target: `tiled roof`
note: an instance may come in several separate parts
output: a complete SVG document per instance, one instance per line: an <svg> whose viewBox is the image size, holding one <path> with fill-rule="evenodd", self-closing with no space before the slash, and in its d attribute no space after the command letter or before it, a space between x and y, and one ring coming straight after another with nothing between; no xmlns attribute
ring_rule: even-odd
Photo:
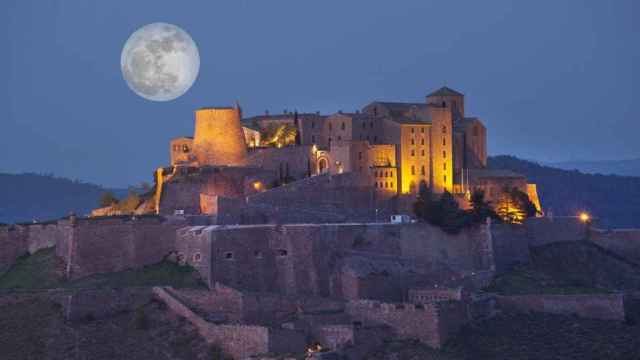
<svg viewBox="0 0 640 360"><path fill-rule="evenodd" d="M427 97L436 96L464 96L463 94L445 86L427 95Z"/></svg>

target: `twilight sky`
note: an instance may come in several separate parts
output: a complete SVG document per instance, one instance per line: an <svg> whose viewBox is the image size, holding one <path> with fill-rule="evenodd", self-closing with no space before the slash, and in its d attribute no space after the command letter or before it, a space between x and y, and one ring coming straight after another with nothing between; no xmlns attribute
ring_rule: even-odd
<svg viewBox="0 0 640 360"><path fill-rule="evenodd" d="M550 1L320 0L218 0L186 1L139 0L80 1L2 0L0 6L0 83L0 172L45 172L111 186L122 186L152 180L153 169L168 163L168 142L172 137L193 134L193 110L201 106L230 105L237 99L247 115L292 110L329 113L359 109L372 100L422 101L428 92L445 84L465 94L467 115L481 117L488 128L489 154L509 154L542 161L626 159L640 156L640 107L631 107L640 100L640 20L640 6L636 0L584 1ZM130 34L143 25L155 22L174 23L188 32L199 46L201 61L200 75L193 87L178 100L163 103L146 101L129 90L120 72L120 52Z"/></svg>

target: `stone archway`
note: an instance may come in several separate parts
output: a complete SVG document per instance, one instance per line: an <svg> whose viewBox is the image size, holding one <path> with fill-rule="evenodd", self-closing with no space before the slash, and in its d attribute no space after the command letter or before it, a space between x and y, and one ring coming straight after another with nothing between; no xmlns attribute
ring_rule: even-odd
<svg viewBox="0 0 640 360"><path fill-rule="evenodd" d="M317 168L318 166L318 173L321 174L328 172L329 168L329 162L327 158L326 158L323 157L318 159Z"/></svg>

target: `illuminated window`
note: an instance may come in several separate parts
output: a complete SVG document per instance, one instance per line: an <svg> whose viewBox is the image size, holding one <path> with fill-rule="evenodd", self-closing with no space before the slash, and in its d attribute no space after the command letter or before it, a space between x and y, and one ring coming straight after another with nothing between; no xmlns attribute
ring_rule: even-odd
<svg viewBox="0 0 640 360"><path fill-rule="evenodd" d="M189 147L187 145L183 145L182 147L182 151L185 153L188 153L189 151Z"/></svg>
<svg viewBox="0 0 640 360"><path fill-rule="evenodd" d="M412 165L411 168L411 174L414 175L415 175L415 166Z"/></svg>

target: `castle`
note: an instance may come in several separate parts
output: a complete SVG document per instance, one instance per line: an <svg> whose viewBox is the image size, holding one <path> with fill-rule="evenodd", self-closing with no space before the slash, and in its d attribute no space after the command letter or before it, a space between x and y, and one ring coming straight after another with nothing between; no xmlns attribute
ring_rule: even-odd
<svg viewBox="0 0 640 360"><path fill-rule="evenodd" d="M541 212L535 184L529 184L524 176L508 171L487 170L487 129L478 117L466 117L464 95L444 86L426 96L425 103L409 103L374 101L354 113L339 112L331 115L289 112L277 115L266 114L243 119L240 106L230 107L202 108L195 111L195 129L193 137L178 137L170 141L170 166L157 171L156 194L138 209L137 213L179 214L216 216L216 223L255 223L260 218L293 220L284 214L308 212L313 221L339 221L336 215L325 219L318 210L340 214L348 207L353 214L343 214L343 220L370 219L395 213L411 214L411 204L422 183L437 193L447 191L454 194L462 207L467 207L471 192L476 189L483 190L488 201L497 205L504 188L515 188L527 194ZM277 129L274 139L267 141L265 133ZM94 215L110 214L109 209L99 209ZM312 179L317 176L330 180L326 182ZM290 129L288 140L283 129ZM287 184L288 192L278 187Z"/></svg>
<svg viewBox="0 0 640 360"><path fill-rule="evenodd" d="M503 187L520 188L540 208L535 189L521 174L486 169L486 128L478 118L465 117L464 95L444 87L428 95L424 103L371 102L357 113L264 115L243 119L240 106L197 109L194 136L174 138L170 144L171 165L156 170L154 187L130 213L121 214L115 205L97 209L87 218L70 217L49 223L0 227L0 271L5 271L23 254L54 246L56 256L64 262L64 277L72 279L142 267L167 260L195 269L207 289L194 290L159 287L104 294L72 295L61 300L67 314L73 318L110 311L94 300L103 296L126 309L152 296L193 324L201 336L240 360L264 353L299 352L310 348L309 339L357 359L389 338L416 339L437 349L466 322L493 314L494 299L475 295L494 275L528 259L530 247L560 241L585 240L590 226L575 219L534 218L523 225L481 223L453 235L426 223L388 220L407 217L422 183L437 193L451 192L463 207L473 189L484 189L490 200L497 199ZM619 306L611 316L619 317Z"/></svg>

